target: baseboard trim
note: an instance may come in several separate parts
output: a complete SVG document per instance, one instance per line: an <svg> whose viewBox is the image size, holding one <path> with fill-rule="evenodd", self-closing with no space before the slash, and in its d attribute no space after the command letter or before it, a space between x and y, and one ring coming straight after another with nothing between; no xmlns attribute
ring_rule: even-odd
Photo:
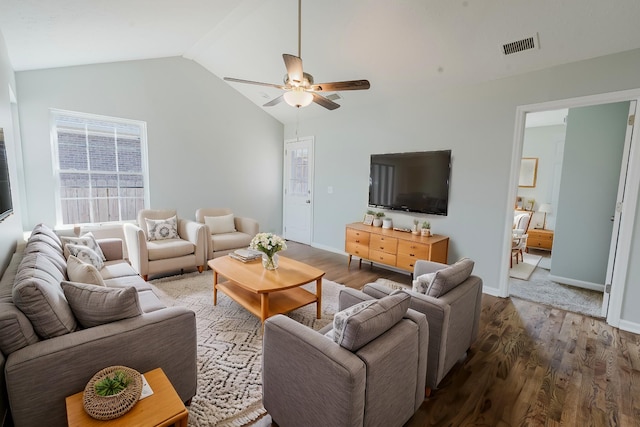
<svg viewBox="0 0 640 427"><path fill-rule="evenodd" d="M552 281L568 285L582 288L600 292L604 292L604 285L595 283L568 278L553 275L549 274L548 278Z"/></svg>
<svg viewBox="0 0 640 427"><path fill-rule="evenodd" d="M638 323L633 322L625 320L620 320L619 323L618 328L625 331L637 334L640 334L640 324Z"/></svg>

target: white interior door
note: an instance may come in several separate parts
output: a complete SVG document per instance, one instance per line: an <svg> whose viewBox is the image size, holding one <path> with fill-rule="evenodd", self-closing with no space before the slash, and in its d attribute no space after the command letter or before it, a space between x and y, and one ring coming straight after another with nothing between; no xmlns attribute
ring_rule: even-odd
<svg viewBox="0 0 640 427"><path fill-rule="evenodd" d="M613 227L606 273L605 286L605 291L603 295L603 301L601 313L603 317L607 317L610 296L611 286L613 282L613 276L615 265L618 246L622 209L627 181L627 176L629 161L629 157L634 126L632 117L635 117L636 111L636 101L630 101L629 114L630 120L628 121L625 139L618 189L617 193L615 210L612 214Z"/></svg>
<svg viewBox="0 0 640 427"><path fill-rule="evenodd" d="M284 238L304 244L311 244L312 228L313 198L313 160L314 140L312 136L298 139L285 141L284 160L284 204L283 208L284 216Z"/></svg>

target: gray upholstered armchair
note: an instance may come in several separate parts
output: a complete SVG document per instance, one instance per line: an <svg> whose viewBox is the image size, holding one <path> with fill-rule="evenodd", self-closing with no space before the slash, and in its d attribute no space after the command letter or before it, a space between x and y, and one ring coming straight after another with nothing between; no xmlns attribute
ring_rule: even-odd
<svg viewBox="0 0 640 427"><path fill-rule="evenodd" d="M376 298L382 298L398 292L405 292L411 295L411 308L426 315L429 325L430 334L427 376L427 387L433 391L458 360L466 356L467 351L475 341L478 335L482 295L482 281L479 277L471 275L474 262L466 258L453 265L449 265L420 260L415 263L414 276L417 280L439 271L438 276L428 294L407 290L393 290L381 284L373 283L365 285L363 292Z"/></svg>
<svg viewBox="0 0 640 427"><path fill-rule="evenodd" d="M207 259L212 259L218 256L224 255L236 249L244 248L248 247L252 239L259 232L259 223L254 219L243 217L236 217L230 209L226 208L201 208L196 211L196 221L207 226L208 252Z"/></svg>
<svg viewBox="0 0 640 427"><path fill-rule="evenodd" d="M206 234L206 228L194 221L177 218L176 210L154 210L144 209L139 211L137 219L138 225L126 223L124 229L125 240L130 263L141 277L147 280L149 275L167 273L173 271L188 269L196 269L202 273L206 264L207 245Z"/></svg>
<svg viewBox="0 0 640 427"><path fill-rule="evenodd" d="M352 301L370 300L369 305L341 320L335 330L331 324L319 333L283 315L277 315L266 320L263 341L263 405L279 426L402 426L415 412L424 400L428 342L428 326L425 316L408 308L410 297L403 293L377 300L348 287L340 292L340 309L347 308Z"/></svg>

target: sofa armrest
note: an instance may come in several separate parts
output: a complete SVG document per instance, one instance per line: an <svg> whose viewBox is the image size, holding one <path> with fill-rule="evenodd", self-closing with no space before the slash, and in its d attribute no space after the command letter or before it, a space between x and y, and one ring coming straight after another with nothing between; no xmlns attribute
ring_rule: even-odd
<svg viewBox="0 0 640 427"><path fill-rule="evenodd" d="M423 274L432 273L447 267L449 265L440 263L424 260L417 260L415 264L414 271L414 278L419 276Z"/></svg>
<svg viewBox="0 0 640 427"><path fill-rule="evenodd" d="M123 243L122 239L118 238L106 238L102 239L97 239L97 243L98 243L107 261L118 260L124 259Z"/></svg>
<svg viewBox="0 0 640 427"><path fill-rule="evenodd" d="M208 243L209 239L208 234L208 227L205 225L191 220L183 219L178 219L178 233L181 238L190 242L195 245L196 266L204 266L206 263L208 251Z"/></svg>
<svg viewBox="0 0 640 427"><path fill-rule="evenodd" d="M116 365L128 366L142 373L161 367L184 402L196 394L197 368L197 338L195 313L182 307L173 307L159 310L139 316L79 331L33 344L13 353L8 357L5 370L9 399L15 424L21 426L66 425L65 397L81 391L93 375L105 367Z"/></svg>
<svg viewBox="0 0 640 427"><path fill-rule="evenodd" d="M132 266L139 275L144 276L148 275L149 269L149 260L146 237L142 229L136 225L128 223L125 223L123 226L125 241L130 262Z"/></svg>
<svg viewBox="0 0 640 427"><path fill-rule="evenodd" d="M258 221L250 218L240 217L235 217L234 220L235 227L237 231L245 233L251 236L255 236L259 231L259 225Z"/></svg>
<svg viewBox="0 0 640 427"><path fill-rule="evenodd" d="M361 426L363 422L366 368L363 361L354 354L313 330L283 315L276 315L266 320L264 329L262 362L263 372L263 405L278 425L285 427L292 425Z"/></svg>

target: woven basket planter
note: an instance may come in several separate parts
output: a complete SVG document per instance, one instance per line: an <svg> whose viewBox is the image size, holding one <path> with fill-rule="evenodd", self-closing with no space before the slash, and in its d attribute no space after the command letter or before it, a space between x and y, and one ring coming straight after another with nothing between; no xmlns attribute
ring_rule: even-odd
<svg viewBox="0 0 640 427"><path fill-rule="evenodd" d="M141 374L134 369L123 366L112 366L102 370L95 374L87 384L84 390L83 399L83 405L86 412L92 417L99 420L110 420L121 416L130 410L138 401L140 397L142 389L142 381ZM108 396L101 396L95 393L95 384L108 376L112 375L117 371L122 371L132 380L124 390L114 395Z"/></svg>

